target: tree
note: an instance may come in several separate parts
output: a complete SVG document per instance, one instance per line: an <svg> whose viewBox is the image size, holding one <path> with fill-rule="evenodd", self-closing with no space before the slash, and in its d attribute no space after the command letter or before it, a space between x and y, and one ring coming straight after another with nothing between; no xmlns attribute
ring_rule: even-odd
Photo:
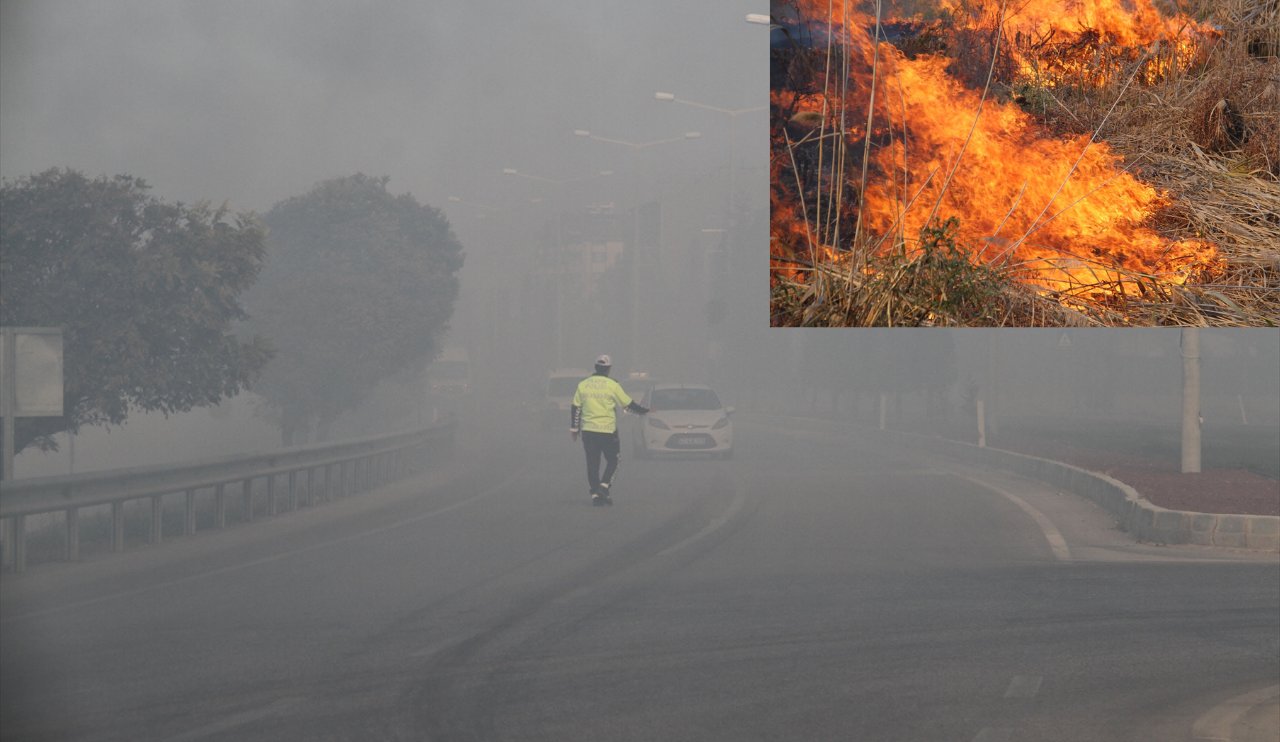
<svg viewBox="0 0 1280 742"><path fill-rule="evenodd" d="M356 406L383 380L413 364L424 363L436 354L458 293L457 273L463 264L462 248L444 216L436 209L419 203L409 194L394 196L386 190L388 178L357 174L320 183L307 193L278 203L263 217L268 229L268 259L261 280L247 301L255 316L254 324L279 351L255 388L279 414L283 441L289 445L317 424L322 435L339 414Z"/></svg>
<svg viewBox="0 0 1280 742"><path fill-rule="evenodd" d="M166 203L150 195L144 180L126 175L91 179L71 169L54 169L0 184L0 324L8 326L60 326L64 333L64 417L18 419L15 434L15 452L35 443L46 449L55 448L51 435L89 425L121 424L131 409L169 413L215 404L247 387L270 357L270 349L258 338L242 341L232 333L232 323L245 318L238 296L257 278L264 255L264 230L252 215L230 216L226 206L213 210L206 204Z"/></svg>

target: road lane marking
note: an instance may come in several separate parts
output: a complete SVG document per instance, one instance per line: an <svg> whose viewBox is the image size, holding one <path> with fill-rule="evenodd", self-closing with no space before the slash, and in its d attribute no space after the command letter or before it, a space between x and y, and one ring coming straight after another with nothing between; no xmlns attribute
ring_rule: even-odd
<svg viewBox="0 0 1280 742"><path fill-rule="evenodd" d="M283 698L257 710L247 711L232 715L216 722L167 738L165 742L188 742L224 732L265 718L282 715L302 705L304 698Z"/></svg>
<svg viewBox="0 0 1280 742"><path fill-rule="evenodd" d="M676 552L690 545L715 532L735 517L745 504L744 488L738 478L734 476L734 495L730 504L723 513L698 532L687 538L659 552L656 556L663 557Z"/></svg>
<svg viewBox="0 0 1280 742"><path fill-rule="evenodd" d="M952 473L952 475L994 492L1009 500L1018 506L1032 518L1040 528L1049 544L1055 558L1059 561L1067 562L1071 561L1070 549L1061 533L1047 516L1018 496L992 484L978 480L963 474Z"/></svg>
<svg viewBox="0 0 1280 742"><path fill-rule="evenodd" d="M1016 698L1021 698L1025 699L1034 698L1037 694L1041 686L1044 676L1016 675L1011 681L1009 686L1004 695L1005 699Z"/></svg>
<svg viewBox="0 0 1280 742"><path fill-rule="evenodd" d="M1280 698L1280 685L1274 685L1243 694L1230 699L1209 710L1194 723L1192 729L1192 739L1201 742L1232 742L1232 726L1254 707Z"/></svg>
<svg viewBox="0 0 1280 742"><path fill-rule="evenodd" d="M998 728L987 727L979 731L977 735L973 738L973 742L1009 742L1012 738L1013 728L1006 728L1002 727Z"/></svg>
<svg viewBox="0 0 1280 742"><path fill-rule="evenodd" d="M109 601L133 597L155 591L185 584L202 579L231 573L283 560L360 539L392 531L457 510L509 487L517 479L516 475L489 489L464 499L421 514L376 528L281 552L250 561L225 566L124 591L113 593L45 609L14 615L0 619L0 625L20 620L43 617L71 610L76 610Z"/></svg>

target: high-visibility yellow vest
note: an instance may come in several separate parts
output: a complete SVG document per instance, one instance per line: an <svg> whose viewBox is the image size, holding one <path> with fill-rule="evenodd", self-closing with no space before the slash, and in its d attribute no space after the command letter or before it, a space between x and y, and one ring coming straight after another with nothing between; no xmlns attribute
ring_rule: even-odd
<svg viewBox="0 0 1280 742"><path fill-rule="evenodd" d="M617 425L615 407L627 407L633 401L618 382L602 374L595 374L580 382L575 392L572 403L574 407L580 408L580 429L586 431L608 433L616 432Z"/></svg>

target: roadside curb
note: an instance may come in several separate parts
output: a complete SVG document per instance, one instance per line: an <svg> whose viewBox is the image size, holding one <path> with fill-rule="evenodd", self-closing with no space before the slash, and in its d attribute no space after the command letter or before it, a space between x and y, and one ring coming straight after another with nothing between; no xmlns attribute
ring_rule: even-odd
<svg viewBox="0 0 1280 742"><path fill-rule="evenodd" d="M1160 544L1188 544L1280 552L1280 516L1219 514L1172 510L1157 506L1141 496L1133 487L1107 475L1053 460L931 435L860 427L852 423L812 418L772 416L864 434L878 434L902 443L960 460L1024 475L1093 501L1108 511L1122 528L1139 541Z"/></svg>
<svg viewBox="0 0 1280 742"><path fill-rule="evenodd" d="M1049 459L933 436L886 430L886 435L957 458L1025 475L1094 501L1106 509L1123 529L1140 541L1165 544L1189 544L1275 551L1280 551L1280 516L1219 514L1172 510L1155 505L1143 497L1131 486L1104 474Z"/></svg>

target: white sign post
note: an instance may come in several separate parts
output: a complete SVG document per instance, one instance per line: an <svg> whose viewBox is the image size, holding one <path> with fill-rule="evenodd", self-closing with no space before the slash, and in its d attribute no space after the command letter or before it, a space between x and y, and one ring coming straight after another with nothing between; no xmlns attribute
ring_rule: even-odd
<svg viewBox="0 0 1280 742"><path fill-rule="evenodd" d="M19 417L63 416L63 351L62 332L60 328L0 327L0 414L3 418L3 479L13 479L15 420Z"/></svg>
<svg viewBox="0 0 1280 742"><path fill-rule="evenodd" d="M63 341L61 328L2 327L0 331L0 415L3 419L3 447L0 480L14 479L16 417L63 416ZM0 564L14 563L12 529L22 527L22 517L4 521L0 534Z"/></svg>

